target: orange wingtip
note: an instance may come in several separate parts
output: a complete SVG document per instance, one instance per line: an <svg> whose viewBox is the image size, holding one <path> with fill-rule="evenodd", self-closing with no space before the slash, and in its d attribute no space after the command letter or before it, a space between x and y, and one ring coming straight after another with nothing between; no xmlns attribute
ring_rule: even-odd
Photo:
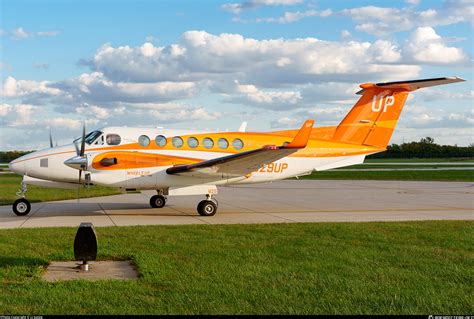
<svg viewBox="0 0 474 319"><path fill-rule="evenodd" d="M285 148L302 148L306 147L310 135L314 124L314 120L306 120L294 138L292 142L285 146Z"/></svg>

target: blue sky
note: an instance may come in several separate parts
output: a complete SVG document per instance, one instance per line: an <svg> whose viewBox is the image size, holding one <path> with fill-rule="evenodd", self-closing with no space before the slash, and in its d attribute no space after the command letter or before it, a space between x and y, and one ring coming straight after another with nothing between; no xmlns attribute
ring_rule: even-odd
<svg viewBox="0 0 474 319"><path fill-rule="evenodd" d="M465 145L473 143L473 35L474 3L466 0L428 1L316 1L294 0L202 1L10 1L0 0L0 70L1 74L0 133L0 150L19 149L37 149L48 145L49 128L59 143L66 143L80 134L81 121L85 119L89 130L107 125L152 126L204 129L237 129L242 121L249 121L248 130L260 131L298 126L307 118L315 118L317 126L337 124L356 101L357 85L361 83L458 75L468 82L416 92L408 102L392 141L398 143L432 135L438 143Z"/></svg>

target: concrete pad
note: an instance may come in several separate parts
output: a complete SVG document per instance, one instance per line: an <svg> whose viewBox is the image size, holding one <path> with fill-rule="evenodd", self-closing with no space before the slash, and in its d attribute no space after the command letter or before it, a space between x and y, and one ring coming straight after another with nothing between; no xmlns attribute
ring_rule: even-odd
<svg viewBox="0 0 474 319"><path fill-rule="evenodd" d="M461 182L416 182L394 181L335 181L287 180L264 184L245 185L219 188L219 193L216 197L219 203L217 215L210 217L202 217L197 214L196 206L205 196L181 196L169 197L166 207L159 209L150 207L148 197L140 193L125 194L85 199L61 201L32 204L32 213L26 217L15 216L11 210L11 206L0 206L0 228L78 226L82 222L92 222L96 226L157 225L198 224L239 224L262 223L315 222L393 221L430 220L474 220L474 184Z"/></svg>
<svg viewBox="0 0 474 319"><path fill-rule="evenodd" d="M138 278L138 274L133 264L129 261L97 261L89 262L89 272L80 271L78 267L81 263L76 261L67 261L65 262L51 262L46 269L45 273L42 276L44 280L49 282L73 280L87 280L91 281L106 280L133 280Z"/></svg>

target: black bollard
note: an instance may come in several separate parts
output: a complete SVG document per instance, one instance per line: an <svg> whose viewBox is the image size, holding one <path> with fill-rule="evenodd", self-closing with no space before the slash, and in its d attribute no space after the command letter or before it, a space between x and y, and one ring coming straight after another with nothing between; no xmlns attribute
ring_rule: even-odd
<svg viewBox="0 0 474 319"><path fill-rule="evenodd" d="M92 223L81 223L76 234L74 242L74 252L75 260L79 260L83 262L80 268L84 271L88 271L88 261L92 261L96 260L97 254L97 239L96 235L95 230Z"/></svg>

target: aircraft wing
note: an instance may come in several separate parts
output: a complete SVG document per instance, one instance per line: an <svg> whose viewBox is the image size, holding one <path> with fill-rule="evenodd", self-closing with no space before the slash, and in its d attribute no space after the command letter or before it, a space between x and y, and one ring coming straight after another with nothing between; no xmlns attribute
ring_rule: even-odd
<svg viewBox="0 0 474 319"><path fill-rule="evenodd" d="M291 143L282 146L268 145L261 148L244 152L221 157L192 164L178 165L168 168L166 172L173 175L180 175L192 177L199 177L204 178L209 177L226 178L243 176L257 170L263 166L285 157L301 149L306 147L314 122L313 120L307 120L298 132Z"/></svg>

